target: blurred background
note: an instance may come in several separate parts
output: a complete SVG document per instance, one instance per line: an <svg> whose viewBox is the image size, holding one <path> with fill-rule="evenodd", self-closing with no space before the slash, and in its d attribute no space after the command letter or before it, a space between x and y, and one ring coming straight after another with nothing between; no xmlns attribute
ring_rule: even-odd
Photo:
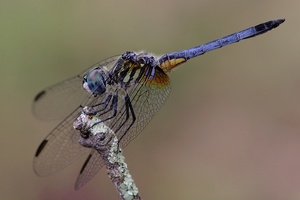
<svg viewBox="0 0 300 200"><path fill-rule="evenodd" d="M206 54L190 61L171 72L172 92L167 102L141 134L125 150L126 159L143 199L202 199L217 200L221 199L240 200L262 199L267 200L300 200L300 62L299 58L300 2L295 0L283 1L226 0L198 1L191 0L147 1L94 0L82 1L45 1L23 0L8 1L2 0L0 4L0 82L1 94L0 173L1 177L0 186L1 199L43 199L47 200L54 199L118 199L118 195L103 169L84 187L79 192L73 189L76 178L85 158L80 159L65 169L53 175L41 178L36 176L32 169L32 159L37 147L43 139L60 121L42 121L33 117L31 110L33 97L42 89L52 84L77 74L100 60L130 50L137 51L142 50L162 54L195 46L272 19L286 18L286 22L276 29L263 35L240 42Z"/></svg>

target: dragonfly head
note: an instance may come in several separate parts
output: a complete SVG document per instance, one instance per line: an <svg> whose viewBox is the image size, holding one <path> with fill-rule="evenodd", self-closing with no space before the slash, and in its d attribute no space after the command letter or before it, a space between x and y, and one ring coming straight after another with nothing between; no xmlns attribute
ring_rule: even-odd
<svg viewBox="0 0 300 200"><path fill-rule="evenodd" d="M105 73L101 68L97 67L89 71L83 78L84 78L83 83L83 88L88 92L95 95L99 95L105 92L106 90L106 80L108 80L104 77L107 77Z"/></svg>

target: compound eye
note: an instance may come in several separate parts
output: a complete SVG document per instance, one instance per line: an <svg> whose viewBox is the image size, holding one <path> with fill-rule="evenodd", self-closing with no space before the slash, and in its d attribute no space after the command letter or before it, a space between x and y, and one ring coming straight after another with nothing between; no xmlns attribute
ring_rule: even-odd
<svg viewBox="0 0 300 200"><path fill-rule="evenodd" d="M85 76L84 77L84 81L83 86L85 89L87 91L92 94L97 95L99 95L105 92L106 90L106 84L105 73L101 70L96 68L92 70Z"/></svg>

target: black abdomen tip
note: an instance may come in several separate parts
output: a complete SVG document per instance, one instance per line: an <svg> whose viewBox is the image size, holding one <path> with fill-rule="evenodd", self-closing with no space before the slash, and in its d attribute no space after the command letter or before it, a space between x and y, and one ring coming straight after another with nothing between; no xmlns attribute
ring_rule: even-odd
<svg viewBox="0 0 300 200"><path fill-rule="evenodd" d="M273 27L276 27L283 23L285 20L286 19L278 19L270 22L273 22Z"/></svg>

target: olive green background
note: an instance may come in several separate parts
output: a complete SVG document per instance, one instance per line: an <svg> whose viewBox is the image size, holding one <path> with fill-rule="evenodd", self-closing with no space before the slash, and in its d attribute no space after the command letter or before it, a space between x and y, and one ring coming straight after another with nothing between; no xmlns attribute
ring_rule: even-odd
<svg viewBox="0 0 300 200"><path fill-rule="evenodd" d="M26 199L36 200L65 199L79 200L118 199L118 195L103 169L87 185L77 192L73 190L75 179L85 158L79 160L60 172L45 178L36 177L32 169L32 159L37 146L59 121L44 122L34 118L31 112L32 101L36 93L47 86L77 74L102 59L130 50L136 51L143 50L160 54L184 49L204 43L271 19L286 18L286 22L276 29L261 36L249 39L206 54L190 61L171 72L172 92L170 97L162 108L138 138L133 141L125 150L126 159L143 199L164 199L251 200L255 199L272 200L300 200L300 62L299 58L300 42L300 2L296 0L281 1L273 0L231 0L197 1L193 0L145 1L122 0L52 1L17 0L13 1L0 0L0 113L0 198L5 200Z"/></svg>

